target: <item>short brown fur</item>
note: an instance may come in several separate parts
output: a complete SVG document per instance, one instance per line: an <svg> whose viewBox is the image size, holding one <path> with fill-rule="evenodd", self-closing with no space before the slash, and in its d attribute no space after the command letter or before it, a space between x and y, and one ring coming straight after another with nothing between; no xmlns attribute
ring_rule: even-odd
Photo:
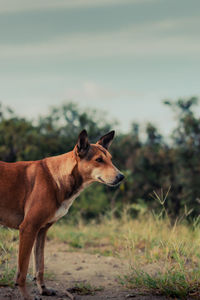
<svg viewBox="0 0 200 300"><path fill-rule="evenodd" d="M18 271L16 281L24 300L30 300L32 299L26 289L25 282L31 253L34 243L35 276L40 293L46 295L53 295L54 291L46 288L43 277L44 271L44 247L47 230L51 227L54 222L67 212L73 201L85 187L95 181L102 182L109 185L115 185L123 179L123 176L111 162L111 156L106 149L113 139L114 133L110 132L99 140L96 144L89 144L87 136L87 132L84 130L80 133L78 141L75 147L72 151L65 154L36 161L10 163L0 162L0 224L12 228L19 229L19 240ZM67 295L72 298L72 295Z"/></svg>

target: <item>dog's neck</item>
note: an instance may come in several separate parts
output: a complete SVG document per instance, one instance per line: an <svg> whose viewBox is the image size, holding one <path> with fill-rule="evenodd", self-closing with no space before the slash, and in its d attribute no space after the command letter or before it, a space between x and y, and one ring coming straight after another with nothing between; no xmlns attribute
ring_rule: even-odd
<svg viewBox="0 0 200 300"><path fill-rule="evenodd" d="M46 158L45 161L51 175L56 183L57 186L62 195L63 200L69 198L74 194L75 194L89 185L89 183L84 181L78 169L78 164L76 154L72 151L58 156L57 156Z"/></svg>
<svg viewBox="0 0 200 300"><path fill-rule="evenodd" d="M75 156L73 152L69 152L64 154L56 156L53 156L45 159L46 164L49 170L59 189L60 189L66 185L64 184L67 184L68 179L77 163Z"/></svg>

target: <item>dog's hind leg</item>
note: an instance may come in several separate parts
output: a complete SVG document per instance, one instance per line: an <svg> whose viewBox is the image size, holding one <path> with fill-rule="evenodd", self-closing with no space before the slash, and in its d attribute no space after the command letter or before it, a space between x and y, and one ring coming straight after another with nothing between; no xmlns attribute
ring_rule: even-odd
<svg viewBox="0 0 200 300"><path fill-rule="evenodd" d="M35 277L38 288L41 295L49 295L47 296L55 295L55 291L51 289L46 288L44 281L44 252L45 240L47 232L47 231L50 227L53 224L47 224L46 226L40 229L37 235L34 247L34 253L33 251L34 257Z"/></svg>
<svg viewBox="0 0 200 300"><path fill-rule="evenodd" d="M32 223L31 224L30 220L24 219L24 220L20 226L19 241L18 265L18 271L16 281L16 285L18 286L22 296L24 300L32 300L32 298L28 293L27 291L25 282L30 258L31 251L37 234L38 229L36 225Z"/></svg>
<svg viewBox="0 0 200 300"><path fill-rule="evenodd" d="M35 273L35 277L37 284L39 290L41 295L45 295L49 296L54 295L56 294L54 290L46 288L44 281L44 250L46 234L48 230L52 224L47 224L45 227L41 228L37 235L34 247L34 263ZM66 290L66 294L71 300L75 299L72 294L67 291Z"/></svg>

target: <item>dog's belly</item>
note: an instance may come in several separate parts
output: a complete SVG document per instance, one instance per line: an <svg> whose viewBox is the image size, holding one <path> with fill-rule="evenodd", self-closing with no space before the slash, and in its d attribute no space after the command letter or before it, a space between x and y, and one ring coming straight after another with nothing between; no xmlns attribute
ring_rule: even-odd
<svg viewBox="0 0 200 300"><path fill-rule="evenodd" d="M74 195L70 198L63 201L60 207L58 208L53 217L50 221L51 222L55 222L65 215L66 215L70 207L74 201L79 195L81 191L80 191Z"/></svg>
<svg viewBox="0 0 200 300"><path fill-rule="evenodd" d="M4 208L3 213L0 214L0 225L6 226L10 228L18 229L20 225L24 218L24 215L14 212Z"/></svg>

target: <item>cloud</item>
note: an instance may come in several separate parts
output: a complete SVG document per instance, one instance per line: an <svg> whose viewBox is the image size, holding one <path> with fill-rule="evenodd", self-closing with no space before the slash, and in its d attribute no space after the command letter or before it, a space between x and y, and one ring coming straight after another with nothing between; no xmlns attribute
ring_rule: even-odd
<svg viewBox="0 0 200 300"><path fill-rule="evenodd" d="M27 58L36 58L40 57L49 58L63 55L62 56L68 59L82 59L106 57L135 56L133 57L164 56L199 55L200 49L200 42L199 35L194 32L190 35L188 32L180 31L180 28L188 28L187 24L190 24L191 33L193 27L196 28L200 24L199 20L192 18L194 19L164 20L159 22L149 23L127 27L117 31L111 31L100 33L79 33L56 37L43 42L28 44L10 44L8 45L4 44L0 45L0 59Z"/></svg>
<svg viewBox="0 0 200 300"><path fill-rule="evenodd" d="M19 13L27 11L40 11L56 9L69 9L73 8L74 9L79 8L104 6L115 5L121 5L130 4L152 2L161 1L159 0L47 0L49 1L41 0L36 0L32 1L24 0L11 0L7 1L3 0L0 0L0 14L5 13Z"/></svg>
<svg viewBox="0 0 200 300"><path fill-rule="evenodd" d="M63 93L62 98L76 100L82 100L86 99L88 101L102 101L104 102L113 100L114 102L118 99L120 102L122 98L130 99L133 97L143 97L145 93L140 93L136 91L125 89L113 89L104 85L101 85L91 80L90 81L86 81L81 84L80 84L79 88L69 88Z"/></svg>
<svg viewBox="0 0 200 300"><path fill-rule="evenodd" d="M65 97L67 97L69 99L87 99L92 100L111 99L115 97L116 97L116 91L114 91L108 88L103 87L92 81L87 81L83 83L82 84L79 89L75 88L70 88L65 91Z"/></svg>
<svg viewBox="0 0 200 300"><path fill-rule="evenodd" d="M132 122L140 123L143 130L148 122L152 122L158 128L167 135L170 133L172 126L174 126L173 116L167 108L162 103L161 99L164 99L164 93L160 91L146 91L130 90L123 88L118 89L105 86L91 80L90 81L86 81L79 85L79 87L69 88L66 90L61 98L70 99L80 104L81 107L97 108L107 113L112 119L116 119L120 121L122 125L118 126L118 130L128 131ZM166 124L166 117L168 121Z"/></svg>

